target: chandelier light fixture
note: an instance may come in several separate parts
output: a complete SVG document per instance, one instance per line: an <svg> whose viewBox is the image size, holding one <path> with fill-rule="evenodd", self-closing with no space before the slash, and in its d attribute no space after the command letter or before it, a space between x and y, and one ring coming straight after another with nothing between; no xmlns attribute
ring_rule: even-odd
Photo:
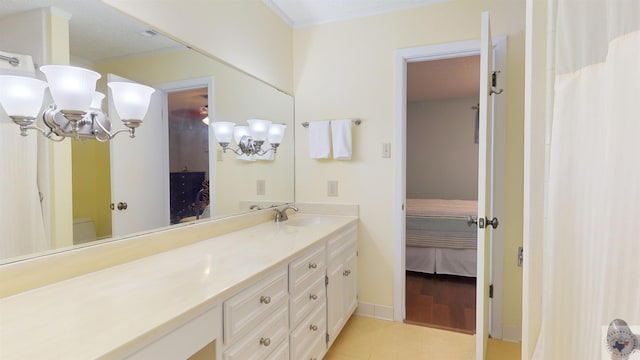
<svg viewBox="0 0 640 360"><path fill-rule="evenodd" d="M273 124L271 121L259 119L247 119L248 126L238 126L232 122L213 122L212 125L215 137L224 152L230 150L238 155L264 155L271 151L275 153L283 138L286 125L282 124ZM230 148L231 139L233 138L238 146L236 149ZM266 140L272 147L265 150L262 147Z"/></svg>
<svg viewBox="0 0 640 360"><path fill-rule="evenodd" d="M45 74L47 82L32 78L18 76L0 75L0 104L12 121L18 125L22 136L27 136L27 130L37 130L52 141L61 141L68 137L75 138L93 138L102 142L109 141L119 133L128 132L131 138L135 137L135 129L140 126L149 107L151 95L155 90L145 85L123 82L111 82L107 84L111 91L115 109L126 128L112 132L110 121L100 108L104 94L95 91L97 80L101 77L99 73L79 67L56 65L41 66L40 71ZM34 124L42 106L45 91L48 86L53 102L42 114L42 119L47 128L43 129Z"/></svg>

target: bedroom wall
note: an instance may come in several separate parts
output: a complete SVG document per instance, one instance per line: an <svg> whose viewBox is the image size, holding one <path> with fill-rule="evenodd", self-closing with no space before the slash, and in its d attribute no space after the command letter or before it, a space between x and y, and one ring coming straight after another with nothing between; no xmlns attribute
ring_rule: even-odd
<svg viewBox="0 0 640 360"><path fill-rule="evenodd" d="M407 106L407 198L427 198L473 200L477 199L478 144L474 142L475 134L476 111L471 108L479 102L477 97L446 99L418 102L409 102Z"/></svg>

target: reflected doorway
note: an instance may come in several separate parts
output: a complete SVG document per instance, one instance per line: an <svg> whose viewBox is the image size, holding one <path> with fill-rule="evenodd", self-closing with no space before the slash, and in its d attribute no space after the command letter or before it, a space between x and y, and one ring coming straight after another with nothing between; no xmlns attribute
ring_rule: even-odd
<svg viewBox="0 0 640 360"><path fill-rule="evenodd" d="M209 173L209 134L208 125L209 121L208 94L208 86L174 91L169 90L167 94L167 104L170 183L170 220L171 224L191 221L210 216Z"/></svg>

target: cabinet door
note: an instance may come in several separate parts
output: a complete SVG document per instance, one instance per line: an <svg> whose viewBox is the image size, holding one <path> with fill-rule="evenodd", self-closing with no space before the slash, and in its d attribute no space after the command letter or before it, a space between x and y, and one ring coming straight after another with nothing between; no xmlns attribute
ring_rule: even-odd
<svg viewBox="0 0 640 360"><path fill-rule="evenodd" d="M343 279L344 263L340 259L336 259L336 261L332 262L327 269L327 274L329 279L327 287L327 331L329 335L329 345L330 347L346 321L344 307L344 286Z"/></svg>
<svg viewBox="0 0 640 360"><path fill-rule="evenodd" d="M352 250L347 256L342 274L344 291L343 295L344 305L343 307L345 322L358 306L357 292L357 252Z"/></svg>

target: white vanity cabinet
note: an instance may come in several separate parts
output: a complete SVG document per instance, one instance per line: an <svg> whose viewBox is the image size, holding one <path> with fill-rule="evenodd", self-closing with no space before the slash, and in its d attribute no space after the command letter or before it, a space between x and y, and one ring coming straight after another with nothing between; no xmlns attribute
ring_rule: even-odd
<svg viewBox="0 0 640 360"><path fill-rule="evenodd" d="M281 267L255 283L249 286L227 300L223 304L223 334L225 346L223 356L224 360L249 359L265 359L284 342L288 342L289 327L288 286L288 273L286 267Z"/></svg>
<svg viewBox="0 0 640 360"><path fill-rule="evenodd" d="M326 287L325 283L326 269L326 252L324 242L308 250L289 265L290 307L290 324L291 328L290 341L291 359L321 359L326 351Z"/></svg>
<svg viewBox="0 0 640 360"><path fill-rule="evenodd" d="M327 346L330 347L350 316L356 310L357 304L357 226L354 224L345 228L338 234L327 241L327 275L328 279L327 290L327 312L328 342Z"/></svg>

